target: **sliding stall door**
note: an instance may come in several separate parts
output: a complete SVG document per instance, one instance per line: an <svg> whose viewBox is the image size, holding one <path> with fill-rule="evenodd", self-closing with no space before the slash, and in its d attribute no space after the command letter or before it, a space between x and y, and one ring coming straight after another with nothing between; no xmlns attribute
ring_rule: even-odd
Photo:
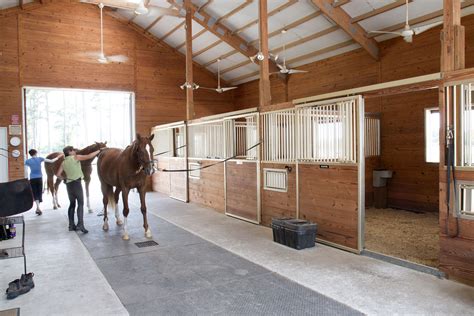
<svg viewBox="0 0 474 316"><path fill-rule="evenodd" d="M260 163L258 159L259 147L257 145L259 141L259 133L258 114L253 114L244 116L226 119L224 123L226 156L237 158L226 162L225 167L225 211L227 215L248 221L254 223L260 224Z"/></svg>
<svg viewBox="0 0 474 316"><path fill-rule="evenodd" d="M185 124L180 126L177 126L172 129L173 154L169 161L169 166L170 170L187 170L188 168L187 158L186 151L186 128ZM184 171L179 172L170 172L170 197L181 201L188 202L188 172Z"/></svg>
<svg viewBox="0 0 474 316"><path fill-rule="evenodd" d="M299 218L309 220L318 224L317 240L354 252L361 252L363 245L363 220L365 205L364 168L364 109L362 97L353 97L341 99L324 101L298 107L298 178L298 210Z"/></svg>
<svg viewBox="0 0 474 316"><path fill-rule="evenodd" d="M5 127L0 127L0 178L0 182L7 182L8 180L8 159L9 153L5 150L9 148L8 147L7 132L7 128Z"/></svg>

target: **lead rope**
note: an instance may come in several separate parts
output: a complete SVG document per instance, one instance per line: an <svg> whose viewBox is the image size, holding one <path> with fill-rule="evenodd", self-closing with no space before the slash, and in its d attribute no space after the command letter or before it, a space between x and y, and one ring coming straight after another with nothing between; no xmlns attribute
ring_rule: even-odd
<svg viewBox="0 0 474 316"><path fill-rule="evenodd" d="M455 218L456 228L455 234L451 233L449 224L451 216L451 208L450 204L451 194L451 170L452 172L453 183L454 189L454 212L458 204L457 193L457 189L455 172L454 153L454 132L452 126L448 128L447 135L447 148L448 152L447 159L447 169L446 173L447 179L447 197L446 201L447 205L447 212L446 225L445 223L447 234L451 237L458 237L459 233L459 224L458 217L453 214Z"/></svg>
<svg viewBox="0 0 474 316"><path fill-rule="evenodd" d="M225 162L235 158L238 156L236 155L234 155L234 156L226 158L222 160L212 164L197 168L191 169L174 169L170 170L166 169L158 169L158 171L165 172L189 172L193 171L202 170ZM258 146L262 143L262 141L246 149L245 152L247 152Z"/></svg>

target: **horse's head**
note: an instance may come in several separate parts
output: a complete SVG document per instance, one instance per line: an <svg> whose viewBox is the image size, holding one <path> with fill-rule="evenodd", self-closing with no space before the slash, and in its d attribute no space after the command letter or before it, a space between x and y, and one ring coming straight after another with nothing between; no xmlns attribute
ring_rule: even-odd
<svg viewBox="0 0 474 316"><path fill-rule="evenodd" d="M153 154L154 150L153 146L151 142L154 138L154 134L148 137L143 137L137 133L137 138L133 144L132 149L137 158L138 162L140 166L144 171L146 175L152 175L155 171L155 162Z"/></svg>
<svg viewBox="0 0 474 316"><path fill-rule="evenodd" d="M94 151L99 150L106 147L107 141L103 142L95 142Z"/></svg>

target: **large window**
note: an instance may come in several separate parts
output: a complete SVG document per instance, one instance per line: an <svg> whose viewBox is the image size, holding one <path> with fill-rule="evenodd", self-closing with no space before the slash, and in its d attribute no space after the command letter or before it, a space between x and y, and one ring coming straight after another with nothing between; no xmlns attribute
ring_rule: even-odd
<svg viewBox="0 0 474 316"><path fill-rule="evenodd" d="M433 163L439 163L440 159L439 135L440 123L440 116L438 108L430 108L425 110L425 156L426 162Z"/></svg>
<svg viewBox="0 0 474 316"><path fill-rule="evenodd" d="M461 104L462 108L461 113L462 145L462 166L474 166L474 84L462 84L462 91Z"/></svg>
<svg viewBox="0 0 474 316"><path fill-rule="evenodd" d="M80 148L87 146L96 141L106 142L109 147L125 148L133 140L133 93L128 92L108 91L64 89L25 88L26 121L28 148L35 148L43 155L53 152L62 150L64 146L71 145Z"/></svg>

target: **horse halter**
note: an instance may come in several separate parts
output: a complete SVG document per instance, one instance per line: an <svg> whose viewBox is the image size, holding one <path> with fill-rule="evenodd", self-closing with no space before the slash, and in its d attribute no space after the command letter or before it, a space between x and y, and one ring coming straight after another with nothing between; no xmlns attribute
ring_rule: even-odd
<svg viewBox="0 0 474 316"><path fill-rule="evenodd" d="M146 174L144 175L150 176L157 171L155 164L158 161L155 159L144 161L142 158L143 154L142 153L137 155L137 159L140 166L138 170L137 169L136 174L138 174L143 171Z"/></svg>

